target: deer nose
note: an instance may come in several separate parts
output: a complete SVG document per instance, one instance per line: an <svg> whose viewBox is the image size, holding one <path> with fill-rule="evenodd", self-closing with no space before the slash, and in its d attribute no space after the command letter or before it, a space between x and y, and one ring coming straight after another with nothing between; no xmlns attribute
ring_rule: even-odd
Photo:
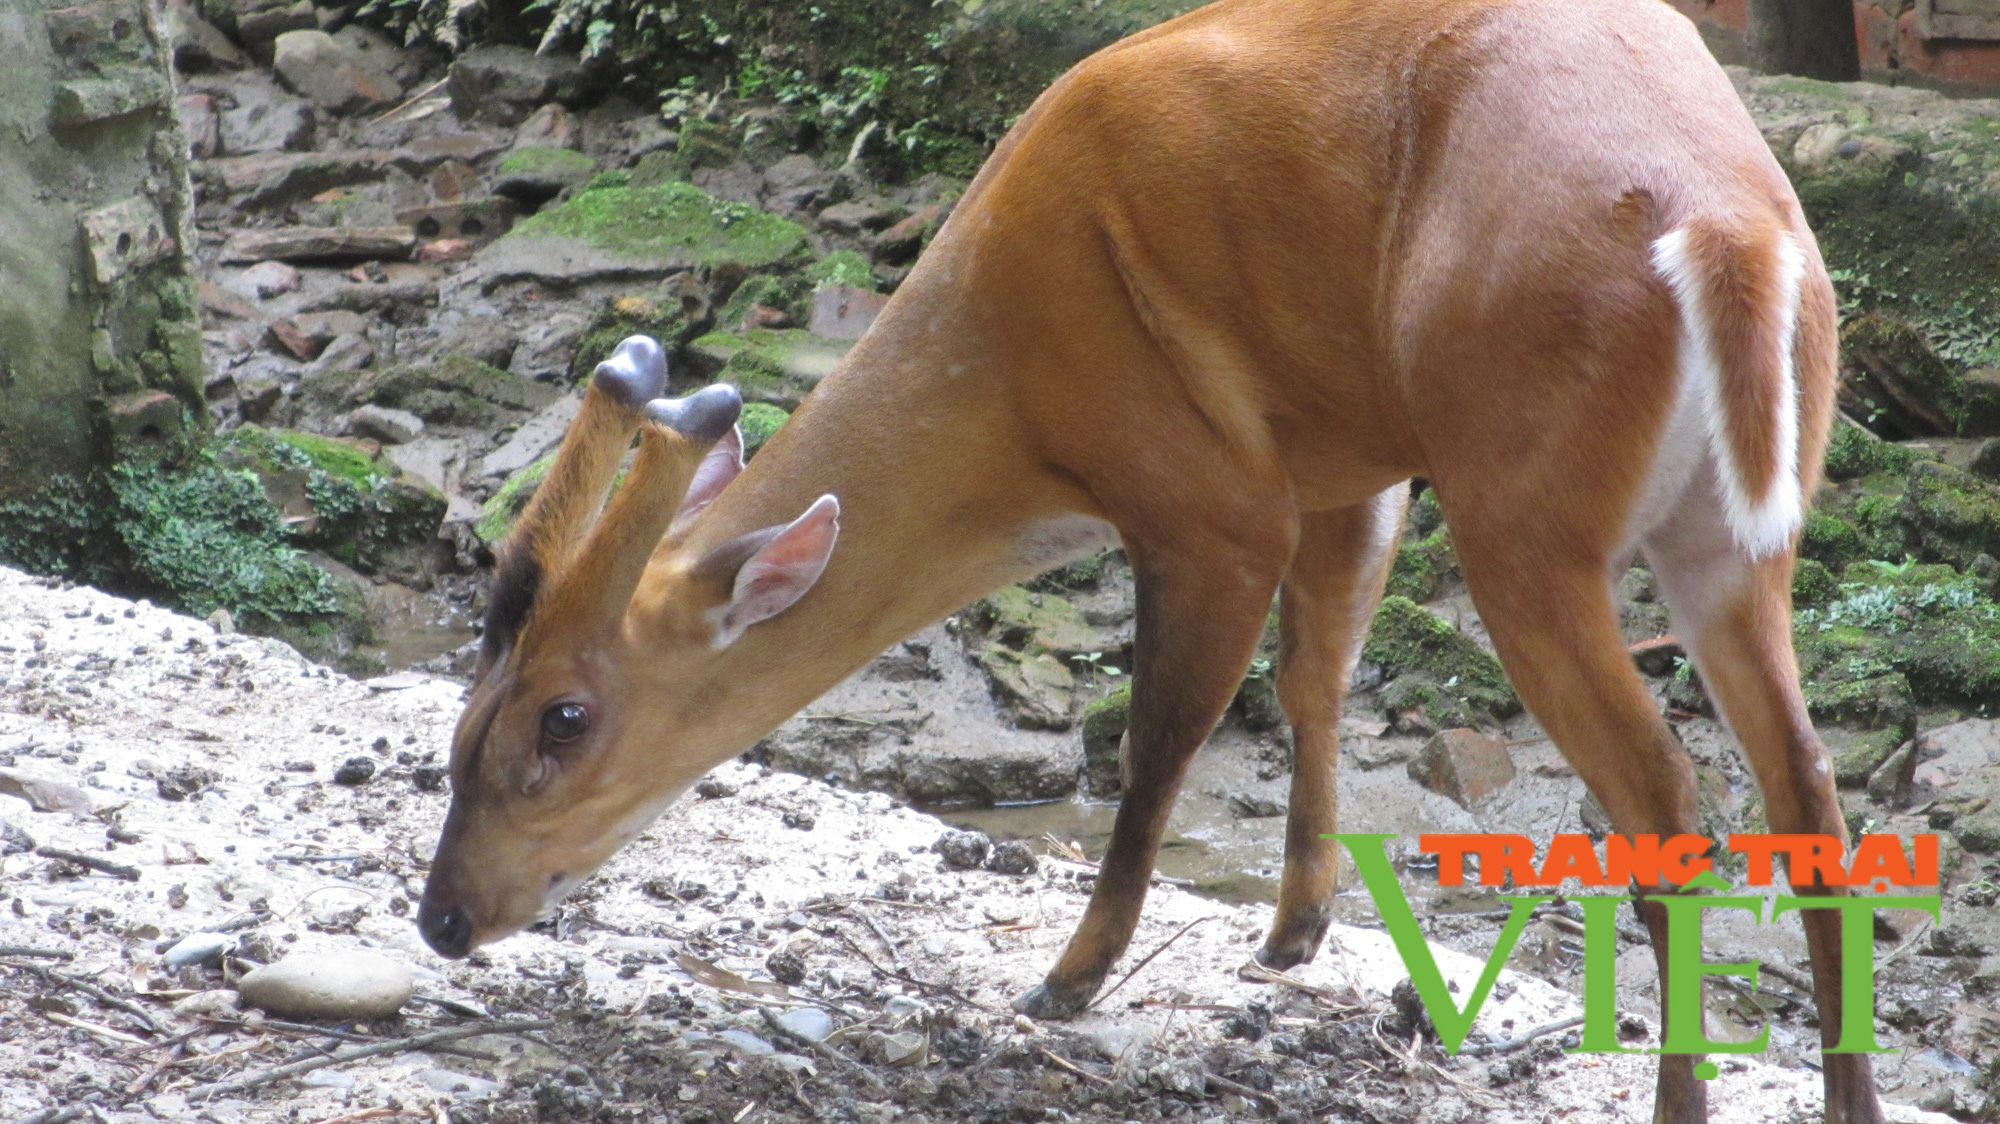
<svg viewBox="0 0 2000 1124"><path fill-rule="evenodd" d="M449 959L464 958L470 951L473 928L470 916L463 907L440 905L427 897L419 906L418 926L423 939L438 954Z"/></svg>

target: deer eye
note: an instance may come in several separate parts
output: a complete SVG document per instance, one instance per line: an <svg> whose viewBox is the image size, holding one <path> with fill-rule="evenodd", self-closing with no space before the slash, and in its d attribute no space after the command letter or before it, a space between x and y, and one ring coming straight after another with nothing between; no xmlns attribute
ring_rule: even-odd
<svg viewBox="0 0 2000 1124"><path fill-rule="evenodd" d="M545 741L560 744L574 741L585 733L589 724L589 714L587 708L578 703L571 702L552 705L543 712L541 719L541 731Z"/></svg>

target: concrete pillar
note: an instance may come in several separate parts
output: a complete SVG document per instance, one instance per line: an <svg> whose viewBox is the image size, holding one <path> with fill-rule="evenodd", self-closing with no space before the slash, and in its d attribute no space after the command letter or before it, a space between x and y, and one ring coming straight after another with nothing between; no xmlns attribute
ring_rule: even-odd
<svg viewBox="0 0 2000 1124"><path fill-rule="evenodd" d="M147 0L102 0L65 8L34 0L0 0L0 44L6 44L6 66L0 66L0 501L30 495L55 474L78 475L171 442L185 425L206 425L196 284L189 257L192 233L186 142L175 118L171 56L157 12Z"/></svg>

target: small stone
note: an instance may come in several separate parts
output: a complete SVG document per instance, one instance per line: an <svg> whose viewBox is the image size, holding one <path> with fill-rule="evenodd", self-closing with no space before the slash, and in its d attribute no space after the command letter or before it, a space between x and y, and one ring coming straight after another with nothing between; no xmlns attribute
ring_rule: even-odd
<svg viewBox="0 0 2000 1124"><path fill-rule="evenodd" d="M1038 860L1027 844L1020 841L1006 841L994 845L991 853L984 861L984 868L991 872L1010 875L1028 875L1038 869Z"/></svg>
<svg viewBox="0 0 2000 1124"><path fill-rule="evenodd" d="M1882 761L1869 777L1865 790L1870 799L1885 806L1900 809L1907 804L1914 776L1918 753L1918 742L1912 738Z"/></svg>
<svg viewBox="0 0 2000 1124"><path fill-rule="evenodd" d="M818 217L819 224L836 233L855 235L881 230L891 226L896 220L896 214L883 208L859 201L852 201L832 205L821 211Z"/></svg>
<svg viewBox="0 0 2000 1124"><path fill-rule="evenodd" d="M375 775L377 764L371 757L355 756L348 759L337 768L333 775L334 782L341 785L354 786L365 784Z"/></svg>
<svg viewBox="0 0 2000 1124"><path fill-rule="evenodd" d="M1274 800L1242 793L1228 795L1226 801L1232 816L1238 819L1249 819L1277 817L1284 814L1284 808Z"/></svg>
<svg viewBox="0 0 2000 1124"><path fill-rule="evenodd" d="M226 608L218 608L207 617L207 622L218 635L223 636L233 635L236 630L231 616Z"/></svg>
<svg viewBox="0 0 2000 1124"><path fill-rule="evenodd" d="M224 284L238 293L257 299L266 299L296 290L301 285L301 274L296 267L280 261L262 261L245 269Z"/></svg>
<svg viewBox="0 0 2000 1124"><path fill-rule="evenodd" d="M1471 729L1446 730L1432 738L1407 766L1408 776L1423 786L1448 797L1469 809L1491 797L1514 778L1516 770L1510 754L1501 740Z"/></svg>
<svg viewBox="0 0 2000 1124"><path fill-rule="evenodd" d="M717 1042L745 1055L756 1056L766 1056L776 1053L775 1047L766 1040L747 1031L735 1028L730 1028L717 1033L713 1036Z"/></svg>
<svg viewBox="0 0 2000 1124"><path fill-rule="evenodd" d="M272 321L267 327L267 344L283 351L302 361L310 362L317 359L326 346L325 342L314 338L289 319L281 318Z"/></svg>
<svg viewBox="0 0 2000 1124"><path fill-rule="evenodd" d="M418 1080L432 1089L442 1093L455 1094L475 1099L493 1097L502 1087L494 1081L444 1069L425 1069L416 1074Z"/></svg>
<svg viewBox="0 0 2000 1124"><path fill-rule="evenodd" d="M169 948L163 956L163 962L172 969L213 964L219 962L222 956L236 947L238 939L232 935L209 932L196 932L182 938Z"/></svg>
<svg viewBox="0 0 2000 1124"><path fill-rule="evenodd" d="M2000 853L2000 808L1990 806L1985 810L1955 819L1951 832L1968 852L1983 854Z"/></svg>
<svg viewBox="0 0 2000 1124"><path fill-rule="evenodd" d="M442 791L448 778L448 771L445 767L436 765L419 765L412 769L412 782L422 792L437 792Z"/></svg>
<svg viewBox="0 0 2000 1124"><path fill-rule="evenodd" d="M806 961L802 953L795 948L787 947L773 952L765 961L765 966L775 980L789 986L796 986L804 982L807 971Z"/></svg>
<svg viewBox="0 0 2000 1124"><path fill-rule="evenodd" d="M946 833L933 845L933 849L942 856L947 866L957 869L979 869L993 851L993 841L985 833L977 831L951 831Z"/></svg>
<svg viewBox="0 0 2000 1124"><path fill-rule="evenodd" d="M241 1009L238 992L227 989L215 989L199 992L175 1002L171 1008L175 1014L186 1018L231 1019L240 1014Z"/></svg>
<svg viewBox="0 0 2000 1124"><path fill-rule="evenodd" d="M412 995L413 979L408 967L376 953L354 950L323 953L300 953L252 971L239 980L238 988L243 1004L280 1017L358 1019L386 1017L399 1011Z"/></svg>
<svg viewBox="0 0 2000 1124"><path fill-rule="evenodd" d="M356 1078L350 1074L331 1068L324 1068L306 1073L298 1078L299 1083L304 1086L344 1090L353 1088L356 1084Z"/></svg>
<svg viewBox="0 0 2000 1124"><path fill-rule="evenodd" d="M578 127L574 117L562 104L553 102L541 106L516 128L515 145L521 147L575 148L578 141Z"/></svg>
<svg viewBox="0 0 2000 1124"><path fill-rule="evenodd" d="M321 108L337 113L352 112L392 102L401 96L401 87L393 77L373 67L372 62L323 31L298 29L276 36L273 66L281 79L292 89Z"/></svg>
<svg viewBox="0 0 2000 1124"><path fill-rule="evenodd" d="M823 1042L836 1028L832 1017L824 1010L814 1007L798 1007L780 1014L777 1021L786 1031L812 1042Z"/></svg>
<svg viewBox="0 0 2000 1124"><path fill-rule="evenodd" d="M810 813L799 811L787 811L782 814L781 821L785 827L808 831L812 830L816 824L816 818Z"/></svg>
<svg viewBox="0 0 2000 1124"><path fill-rule="evenodd" d="M423 435L426 425L422 419L409 412L370 404L357 408L348 416L346 431L351 435L374 438L386 445L398 445L410 443Z"/></svg>
<svg viewBox="0 0 2000 1124"><path fill-rule="evenodd" d="M716 799L734 796L738 791L736 787L724 781L713 777L705 778L696 785L695 790L696 795L702 799Z"/></svg>

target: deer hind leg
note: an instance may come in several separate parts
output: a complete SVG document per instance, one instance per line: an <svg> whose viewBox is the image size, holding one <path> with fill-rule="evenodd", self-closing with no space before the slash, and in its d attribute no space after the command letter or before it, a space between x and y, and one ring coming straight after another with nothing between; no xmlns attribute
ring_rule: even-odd
<svg viewBox="0 0 2000 1124"><path fill-rule="evenodd" d="M1300 540L1281 590L1278 696L1293 730L1294 754L1283 871L1274 925L1257 958L1265 965L1281 971L1313 959L1329 925L1338 867L1334 841L1323 837L1338 830L1337 772L1339 745L1338 722L1353 669L1385 585L1408 498L1408 483L1400 482L1360 505L1302 516Z"/></svg>
<svg viewBox="0 0 2000 1124"><path fill-rule="evenodd" d="M1764 798L1770 831L1789 834L1825 834L1848 840L1827 751L1811 726L1800 687L1790 631L1790 585L1794 559L1788 550L1751 562L1734 545L1708 488L1696 486L1666 522L1649 537L1645 548L1673 616L1675 627L1722 716L1744 748ZM1834 910L1802 910L1813 972L1823 1047L1835 1046L1842 1027L1840 917ZM1828 1124L1878 1124L1883 1118L1875 1093L1871 1059L1866 1054L1825 1054L1822 1061ZM1844 887L1801 891L1845 894Z"/></svg>
<svg viewBox="0 0 2000 1124"><path fill-rule="evenodd" d="M1137 577L1136 643L1126 786L1087 910L1061 957L1042 984L1013 1001L1016 1010L1037 1018L1066 1018L1082 1013L1133 936L1165 828L1189 762L1222 716L1244 674L1261 634L1289 551L1290 541L1268 541L1262 550L1244 543L1262 537L1223 522L1203 528L1175 527L1171 551L1153 548L1146 537L1125 529L1124 539Z"/></svg>
<svg viewBox="0 0 2000 1124"><path fill-rule="evenodd" d="M1467 583L1507 671L1525 703L1605 809L1618 833L1668 836L1697 830L1693 764L1654 704L1627 653L1612 596L1610 559L1620 554L1615 543L1581 548L1560 545L1592 541L1580 528L1553 529L1546 525L1549 509L1508 513L1486 508L1459 519L1449 490L1440 490ZM1662 1055L1655 1103L1656 1124L1699 1124L1706 1119L1705 1087L1694 1077L1695 1055ZM1668 972L1664 908L1644 901L1639 910L1651 933L1664 989Z"/></svg>

